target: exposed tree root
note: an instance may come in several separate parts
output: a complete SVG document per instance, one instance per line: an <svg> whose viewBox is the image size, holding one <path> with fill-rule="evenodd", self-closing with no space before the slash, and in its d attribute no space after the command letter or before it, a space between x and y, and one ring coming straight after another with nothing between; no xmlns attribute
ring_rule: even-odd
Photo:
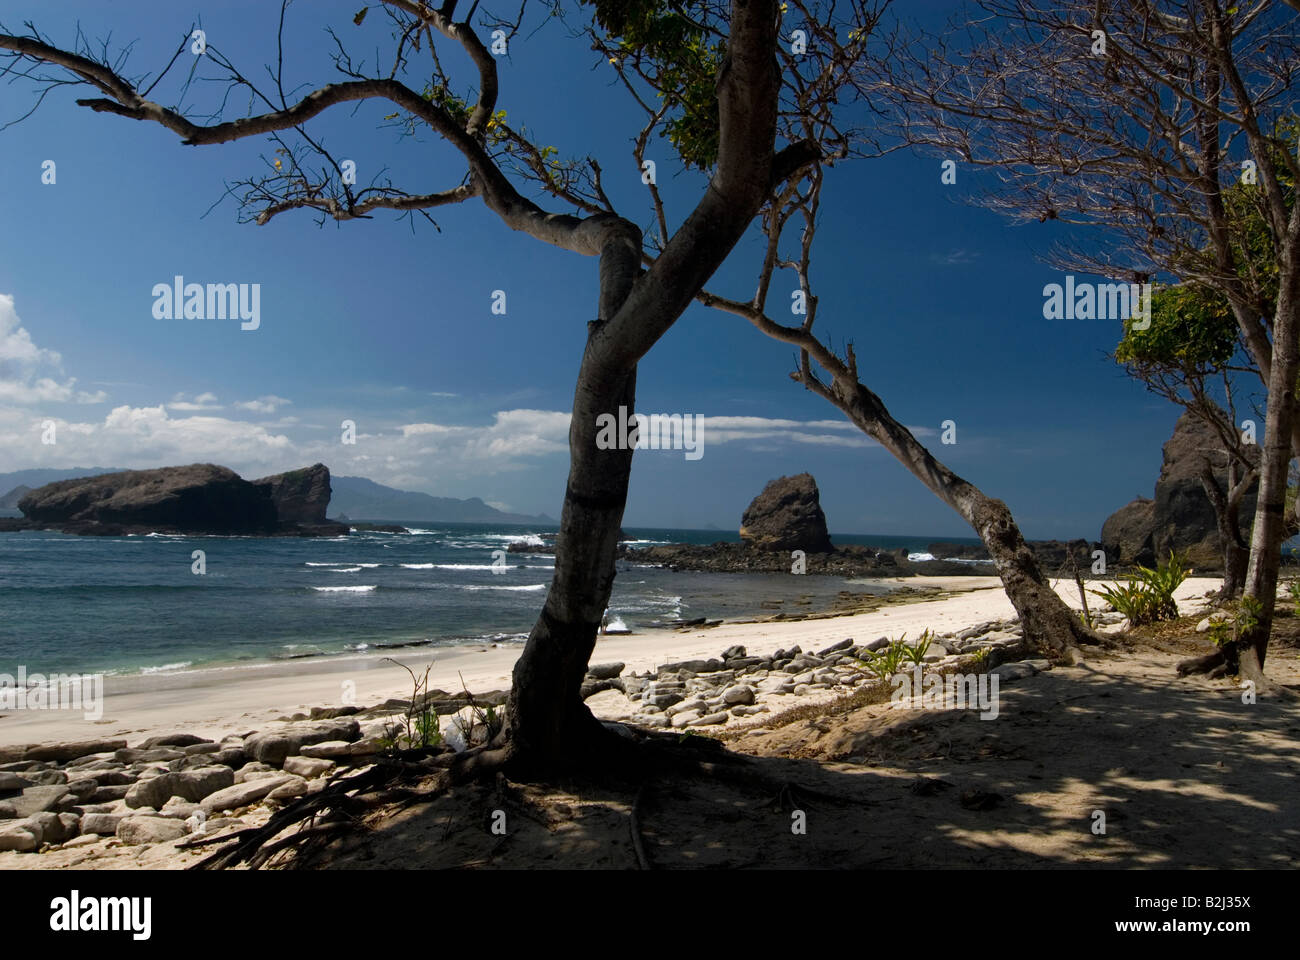
<svg viewBox="0 0 1300 960"><path fill-rule="evenodd" d="M364 815L389 804L402 808L436 799L458 784L495 782L500 799L517 808L523 805L502 793L508 789L507 779L523 782L552 782L557 775L581 777L598 771L602 781L621 780L638 787L629 820L634 849L641 869L653 869L640 832L640 813L646 794L655 780L671 777L718 780L774 797L772 803L792 809L810 800L855 805L860 801L796 784L755 770L751 759L728 751L721 743L710 738L634 730L629 737L594 721L581 738L585 748L568 751L565 763L543 763L505 743L476 747L459 754L428 757L420 762L384 759L354 775L336 778L317 793L296 800L273 815L264 826L186 843L186 847L229 844L188 868L196 870L224 869L244 864L255 870L267 865L276 854L291 850L300 858L359 828Z"/></svg>
<svg viewBox="0 0 1300 960"><path fill-rule="evenodd" d="M1186 659L1177 663L1175 667L1178 677L1183 677L1199 674L1205 674L1208 678L1213 679L1229 675L1235 672L1223 651L1216 651L1206 655Z"/></svg>

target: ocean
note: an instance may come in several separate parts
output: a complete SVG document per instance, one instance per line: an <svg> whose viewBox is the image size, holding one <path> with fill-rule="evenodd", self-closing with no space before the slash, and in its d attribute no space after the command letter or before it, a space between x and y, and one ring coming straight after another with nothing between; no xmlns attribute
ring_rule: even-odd
<svg viewBox="0 0 1300 960"><path fill-rule="evenodd" d="M537 615L553 574L553 557L538 554L506 553L504 574L492 571L508 544L555 530L547 527L503 525L441 525L407 522L409 534L362 532L339 538L188 537L155 534L106 538L31 532L0 534L0 673L12 673L20 663L32 670L114 674L152 674L434 646L489 642L522 644ZM672 620L702 617L737 619L760 615L763 600L812 600L811 609L827 606L842 589L883 594L891 588L883 582L815 576L678 572L620 561L608 615L636 632L666 628ZM736 535L721 531L624 528L633 546L737 540ZM837 545L858 543L922 553L934 539L976 543L975 539L832 535ZM195 551L203 551L204 572L196 573Z"/></svg>

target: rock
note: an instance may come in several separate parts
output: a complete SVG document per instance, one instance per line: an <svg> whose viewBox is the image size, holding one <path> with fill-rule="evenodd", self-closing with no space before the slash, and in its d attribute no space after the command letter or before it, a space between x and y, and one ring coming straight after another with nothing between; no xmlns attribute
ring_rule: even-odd
<svg viewBox="0 0 1300 960"><path fill-rule="evenodd" d="M283 524L303 524L312 525L328 523L326 514L332 493L330 470L320 462L309 467L266 477L252 481L252 485L264 493L272 502L278 521Z"/></svg>
<svg viewBox="0 0 1300 960"><path fill-rule="evenodd" d="M124 799L132 784L121 784L101 786L86 800L91 803L98 804L116 800Z"/></svg>
<svg viewBox="0 0 1300 960"><path fill-rule="evenodd" d="M1035 667L1024 661L1017 661L1002 664L989 671L990 675L995 675L1000 677L1001 682L1012 682L1035 675L1038 671Z"/></svg>
<svg viewBox="0 0 1300 960"><path fill-rule="evenodd" d="M1226 489L1226 468L1220 440L1210 426L1186 412L1179 419L1169 440L1164 444L1162 467L1154 489L1154 500L1137 499L1110 516L1102 527L1102 542L1110 562L1153 564L1158 559L1164 559L1172 550L1187 551L1190 564L1200 569L1223 569L1223 548L1213 507L1199 479L1204 462L1209 461L1220 489ZM1245 539L1249 540L1249 522L1255 511L1257 484L1250 487L1243 498L1239 513ZM1260 447L1254 444L1245 448L1252 459L1258 462Z"/></svg>
<svg viewBox="0 0 1300 960"><path fill-rule="evenodd" d="M0 851L31 852L38 850L42 842L42 830L38 823L25 819L16 821L0 823Z"/></svg>
<svg viewBox="0 0 1300 960"><path fill-rule="evenodd" d="M825 516L820 506L819 493L815 480L809 473L771 480L744 512L739 533L742 539L762 549L773 551L803 550L808 553L830 553L833 549L829 536Z"/></svg>
<svg viewBox="0 0 1300 960"><path fill-rule="evenodd" d="M38 813L55 809L64 798L71 794L67 785L57 785L37 786L27 788L19 795L9 798L4 802L13 809L15 817L19 819L28 818Z"/></svg>
<svg viewBox="0 0 1300 960"><path fill-rule="evenodd" d="M683 728L690 724L695 720L699 719L701 713L697 711L688 711L678 714L671 718L670 723L673 728Z"/></svg>
<svg viewBox="0 0 1300 960"><path fill-rule="evenodd" d="M792 692L796 695L801 696L805 695L809 692L811 688L810 684L803 683L801 684L796 684Z"/></svg>
<svg viewBox="0 0 1300 960"><path fill-rule="evenodd" d="M100 841L100 837L93 834L82 834L81 836L75 837L63 842L61 846L64 849L73 849L85 846L94 845Z"/></svg>
<svg viewBox="0 0 1300 960"><path fill-rule="evenodd" d="M690 712L702 713L706 707L705 701L697 698L689 701L684 701L675 705L671 706L664 711L665 716L671 718L681 713Z"/></svg>
<svg viewBox="0 0 1300 960"><path fill-rule="evenodd" d="M282 771L268 764L257 761L251 761L234 773L234 782L238 784L270 776L278 776Z"/></svg>
<svg viewBox="0 0 1300 960"><path fill-rule="evenodd" d="M725 665L722 661L717 659L701 660L696 659L665 664L657 669L659 673L670 672L709 673L724 669Z"/></svg>
<svg viewBox="0 0 1300 960"><path fill-rule="evenodd" d="M854 644L852 637L841 641L819 652L818 656L824 658L834 653L850 650Z"/></svg>
<svg viewBox="0 0 1300 960"><path fill-rule="evenodd" d="M34 781L29 780L17 774L9 772L0 772L0 795L19 792L30 786L34 786Z"/></svg>
<svg viewBox="0 0 1300 960"><path fill-rule="evenodd" d="M357 741L361 736L359 724L355 719L339 719L288 724L277 729L256 734L246 739L244 745L244 753L253 760L280 765L288 756L301 754L303 746L331 741Z"/></svg>
<svg viewBox="0 0 1300 960"><path fill-rule="evenodd" d="M179 797L174 796L158 811L159 815L166 816L171 818L185 820L194 815L196 811L200 809L198 804Z"/></svg>
<svg viewBox="0 0 1300 960"><path fill-rule="evenodd" d="M864 645L864 650L871 652L876 652L889 646L890 642L890 638L886 637L881 637L871 641Z"/></svg>
<svg viewBox="0 0 1300 960"><path fill-rule="evenodd" d="M725 661L740 658L745 658L747 655L746 647L742 645L733 645L725 650L722 654L722 659Z"/></svg>
<svg viewBox="0 0 1300 960"><path fill-rule="evenodd" d="M303 746L301 756L313 759L341 758L350 756L351 743L344 741L328 741L320 743Z"/></svg>
<svg viewBox="0 0 1300 960"><path fill-rule="evenodd" d="M284 772L294 774L309 780L328 774L336 768L337 764L327 759L298 756L287 758L284 763Z"/></svg>
<svg viewBox="0 0 1300 960"><path fill-rule="evenodd" d="M107 836L114 836L123 817L119 814L95 813L88 813L81 818L80 826L83 834L95 834Z"/></svg>
<svg viewBox="0 0 1300 960"><path fill-rule="evenodd" d="M667 691L660 693L656 693L648 698L645 702L658 708L665 709L673 705L681 702L684 698L683 694L675 691Z"/></svg>
<svg viewBox="0 0 1300 960"><path fill-rule="evenodd" d="M174 795L187 801L196 802L217 791L232 786L235 782L235 774L229 767L215 765L179 772L169 773L147 780L143 780L130 787L125 796L126 805L133 808L146 807L162 808Z"/></svg>
<svg viewBox="0 0 1300 960"><path fill-rule="evenodd" d="M692 727L722 724L727 722L729 718L729 714L724 711L701 716L687 724Z"/></svg>
<svg viewBox="0 0 1300 960"><path fill-rule="evenodd" d="M182 748L187 757L192 757L213 755L221 751L221 745L214 742L208 742L189 745Z"/></svg>
<svg viewBox="0 0 1300 960"><path fill-rule="evenodd" d="M281 802L303 796L308 791L308 781L300 776L294 776L293 778L285 782L267 794L267 800Z"/></svg>
<svg viewBox="0 0 1300 960"><path fill-rule="evenodd" d="M1101 540L1108 562L1113 565L1154 564L1155 558L1152 542L1155 523L1155 505L1153 500L1139 497L1113 513L1104 521L1101 532Z"/></svg>
<svg viewBox="0 0 1300 960"><path fill-rule="evenodd" d="M742 684L729 687L723 691L722 699L725 704L732 706L753 704L755 700L755 690L750 686Z"/></svg>
<svg viewBox="0 0 1300 960"><path fill-rule="evenodd" d="M118 761L124 763L165 763L182 759L186 756L183 750L171 747L153 747L146 749L124 749L116 751L114 758Z"/></svg>
<svg viewBox="0 0 1300 960"><path fill-rule="evenodd" d="M127 746L126 740L91 740L87 741L65 742L27 747L24 760L52 761L64 763L92 754L111 752Z"/></svg>
<svg viewBox="0 0 1300 960"><path fill-rule="evenodd" d="M13 745L0 745L0 767L6 768L11 764L24 762L26 753L34 745L26 744L15 744Z"/></svg>
<svg viewBox="0 0 1300 960"><path fill-rule="evenodd" d="M158 816L133 816L120 819L115 836L127 845L135 845L167 842L180 839L186 836L189 832L185 823L173 818Z"/></svg>
<svg viewBox="0 0 1300 960"><path fill-rule="evenodd" d="M626 665L622 662L590 666L587 672L588 677L595 680L610 680L619 677Z"/></svg>
<svg viewBox="0 0 1300 960"><path fill-rule="evenodd" d="M71 529L89 533L97 526L119 533L121 529L221 534L274 532L277 527L276 509L265 489L258 488L227 468L207 463L109 474L50 483L28 494L20 501L19 508L28 519L49 524L71 524Z"/></svg>
<svg viewBox="0 0 1300 960"><path fill-rule="evenodd" d="M336 707L312 707L308 716L309 720L330 719L353 715L361 712L361 708L355 705L344 705Z"/></svg>
<svg viewBox="0 0 1300 960"><path fill-rule="evenodd" d="M33 816L30 820L40 825L42 832L42 843L51 844L60 844L80 834L80 817L71 813L42 812Z"/></svg>
<svg viewBox="0 0 1300 960"><path fill-rule="evenodd" d="M151 737L141 743L138 749L147 750L157 747L168 747L183 748L195 745L212 743L213 741L186 733L174 733L165 735Z"/></svg>
<svg viewBox="0 0 1300 960"><path fill-rule="evenodd" d="M209 816L215 812L238 809L260 801L277 788L293 780L294 776L290 774L282 774L278 776L249 781L220 790L203 799L200 806Z"/></svg>

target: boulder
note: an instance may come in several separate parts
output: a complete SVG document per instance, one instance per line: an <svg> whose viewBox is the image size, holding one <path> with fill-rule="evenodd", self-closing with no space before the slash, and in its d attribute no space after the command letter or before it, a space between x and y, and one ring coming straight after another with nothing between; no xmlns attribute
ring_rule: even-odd
<svg viewBox="0 0 1300 960"><path fill-rule="evenodd" d="M286 759L283 766L284 772L297 775L309 780L325 775L335 769L336 765L333 761L322 758L312 758L301 756L294 756Z"/></svg>
<svg viewBox="0 0 1300 960"><path fill-rule="evenodd" d="M140 781L130 787L125 795L126 805L133 808L144 807L162 808L172 797L180 797L185 801L198 802L211 794L235 784L235 773L227 766L213 765L177 772L170 772L154 778Z"/></svg>
<svg viewBox="0 0 1300 960"><path fill-rule="evenodd" d="M124 740L91 740L87 741L63 742L31 746L26 749L23 759L30 761L50 761L65 763L93 754L111 752L125 748L128 743Z"/></svg>
<svg viewBox="0 0 1300 960"><path fill-rule="evenodd" d="M22 794L6 799L6 804L12 807L15 817L21 819L28 818L38 813L54 809L70 792L66 785L29 786Z"/></svg>
<svg viewBox="0 0 1300 960"><path fill-rule="evenodd" d="M155 747L170 747L183 748L199 744L208 744L214 741L191 734L178 732L170 734L151 737L141 743L138 749L143 750L149 750Z"/></svg>
<svg viewBox="0 0 1300 960"><path fill-rule="evenodd" d="M355 741L361 738L360 725L355 719L341 719L286 724L280 728L252 735L244 743L244 754L251 759L275 765L282 764L287 757L300 754L303 746L331 741Z"/></svg>
<svg viewBox="0 0 1300 960"><path fill-rule="evenodd" d="M776 551L802 550L809 553L828 553L833 550L816 483L810 473L771 480L744 512L739 533L743 540L761 549Z"/></svg>
<svg viewBox="0 0 1300 960"><path fill-rule="evenodd" d="M115 836L120 822L124 819L124 815L103 813L87 813L82 818L80 824L82 834L94 834L106 836Z"/></svg>
<svg viewBox="0 0 1300 960"><path fill-rule="evenodd" d="M43 838L41 826L32 820L23 820L0 823L0 851L34 852L40 847Z"/></svg>
<svg viewBox="0 0 1300 960"><path fill-rule="evenodd" d="M290 774L281 775L249 781L226 788L210 795L201 802L200 806L204 813L210 816L215 812L238 809L260 801L277 788L300 778Z"/></svg>
<svg viewBox="0 0 1300 960"><path fill-rule="evenodd" d="M166 842L181 839L189 833L185 822L173 818L158 816L134 816L122 819L117 826L116 836L126 844L131 845Z"/></svg>

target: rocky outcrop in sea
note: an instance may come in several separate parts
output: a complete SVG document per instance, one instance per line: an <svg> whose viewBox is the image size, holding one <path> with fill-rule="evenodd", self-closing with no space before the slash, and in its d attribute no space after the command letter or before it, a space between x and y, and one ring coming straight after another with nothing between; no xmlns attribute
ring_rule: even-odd
<svg viewBox="0 0 1300 960"><path fill-rule="evenodd" d="M0 530L51 529L71 534L119 536L124 534L159 532L184 534L330 536L346 535L349 527L324 518L331 494L329 469L320 463L310 467L249 482L228 468L208 463L106 474L51 483L25 494L18 503L23 519L0 519Z"/></svg>

